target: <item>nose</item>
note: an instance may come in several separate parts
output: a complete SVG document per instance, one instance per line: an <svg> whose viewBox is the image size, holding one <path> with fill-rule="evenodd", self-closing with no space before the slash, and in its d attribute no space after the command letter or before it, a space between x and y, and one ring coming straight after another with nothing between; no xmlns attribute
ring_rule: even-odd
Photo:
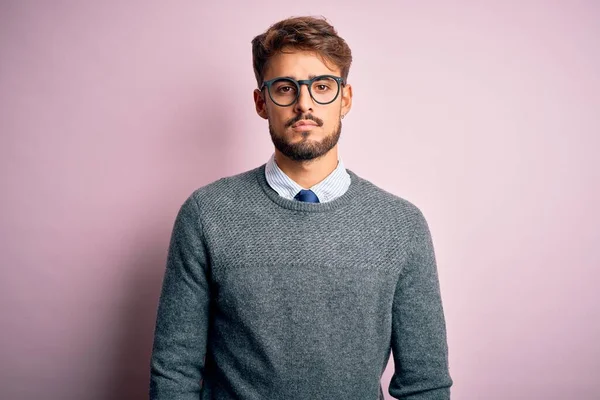
<svg viewBox="0 0 600 400"><path fill-rule="evenodd" d="M302 113L306 113L313 110L312 108L314 104L307 85L303 84L299 86L300 88L299 96L296 102L294 107L296 112Z"/></svg>

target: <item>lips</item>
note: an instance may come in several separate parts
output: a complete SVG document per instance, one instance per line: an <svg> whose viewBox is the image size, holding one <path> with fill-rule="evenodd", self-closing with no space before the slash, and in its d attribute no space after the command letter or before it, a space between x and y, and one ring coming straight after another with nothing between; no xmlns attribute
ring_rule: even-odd
<svg viewBox="0 0 600 400"><path fill-rule="evenodd" d="M292 125L292 128L295 128L303 126L318 126L318 124L313 121L307 120L302 120L297 122Z"/></svg>

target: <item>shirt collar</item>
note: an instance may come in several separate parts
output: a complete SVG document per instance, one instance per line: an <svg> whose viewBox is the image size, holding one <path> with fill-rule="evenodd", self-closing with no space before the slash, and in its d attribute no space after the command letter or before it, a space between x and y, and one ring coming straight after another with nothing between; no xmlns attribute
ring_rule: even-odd
<svg viewBox="0 0 600 400"><path fill-rule="evenodd" d="M317 196L320 202L325 202L330 201L342 195L348 189L351 179L347 172L340 156L338 154L338 162L337 166L325 179L308 189L312 190ZM281 170L274 159L275 153L273 153L265 166L265 174L267 181L272 188L281 196L288 199L293 199L301 189L305 189L294 181Z"/></svg>

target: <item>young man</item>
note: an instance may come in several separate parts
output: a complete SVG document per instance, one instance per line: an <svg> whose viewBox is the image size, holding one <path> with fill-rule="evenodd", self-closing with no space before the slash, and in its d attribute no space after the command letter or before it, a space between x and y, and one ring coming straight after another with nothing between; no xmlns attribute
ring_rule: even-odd
<svg viewBox="0 0 600 400"><path fill-rule="evenodd" d="M388 392L397 399L449 399L452 382L448 369L446 331L432 240L424 216L416 206L379 188L344 167L338 155L337 142L341 132L341 119L349 112L352 102L352 88L346 81L352 57L348 45L325 20L305 17L281 21L253 40L253 61L258 87L253 94L258 115L267 120L275 151L266 164L238 175L222 179L195 190L182 205L174 225L158 311L151 365L150 398L156 400L238 399L243 400L382 400L383 396L380 379L392 350L396 369Z"/></svg>

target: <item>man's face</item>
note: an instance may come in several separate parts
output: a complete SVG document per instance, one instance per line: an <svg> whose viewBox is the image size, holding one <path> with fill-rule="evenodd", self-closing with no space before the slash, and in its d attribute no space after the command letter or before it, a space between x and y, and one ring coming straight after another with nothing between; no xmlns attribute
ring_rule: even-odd
<svg viewBox="0 0 600 400"><path fill-rule="evenodd" d="M266 87L261 91L255 89L254 96L257 113L262 117L268 119L270 134L276 149L292 160L311 160L326 154L337 144L341 131L341 115L345 115L350 110L352 93L350 85L341 88L338 96L334 102L324 105L315 102L311 97L307 85L300 85L300 95L295 103L286 107L279 106L272 101ZM284 49L287 53L280 53L270 59L264 73L264 81L279 77L289 77L299 80L311 79L313 76L326 75L342 76L340 71L330 63L326 64L313 52L297 51L292 52L288 49Z"/></svg>

